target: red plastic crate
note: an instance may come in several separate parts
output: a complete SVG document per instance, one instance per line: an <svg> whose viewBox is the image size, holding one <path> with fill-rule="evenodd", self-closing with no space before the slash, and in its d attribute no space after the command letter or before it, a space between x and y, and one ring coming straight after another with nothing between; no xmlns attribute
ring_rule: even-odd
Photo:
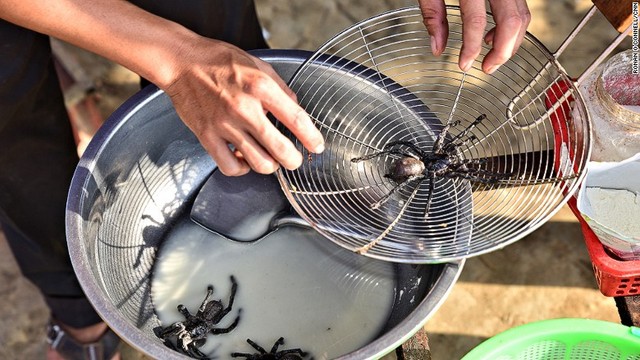
<svg viewBox="0 0 640 360"><path fill-rule="evenodd" d="M577 208L576 198L572 197L568 203L571 209L580 222L586 246L590 256L596 280L600 290L606 296L613 297L635 295L640 295L640 260L620 260L615 258L607 251L598 238L581 215Z"/></svg>
<svg viewBox="0 0 640 360"><path fill-rule="evenodd" d="M569 198L568 205L580 222L585 243L590 256L596 280L602 294L612 297L635 295L640 295L640 260L630 261L619 260L608 252L577 209L577 202L575 196ZM571 96L563 98L563 94L571 87L567 81L558 81L545 92L545 104L548 109L552 108L562 98L564 102L550 115L556 141L554 150L556 154L555 165L559 166L561 162L560 155L562 151L561 147L568 137L566 135L569 131L571 111L571 103L575 99ZM574 149L570 144L566 144L568 149ZM559 177L565 175L558 173ZM574 153L568 154L573 157Z"/></svg>

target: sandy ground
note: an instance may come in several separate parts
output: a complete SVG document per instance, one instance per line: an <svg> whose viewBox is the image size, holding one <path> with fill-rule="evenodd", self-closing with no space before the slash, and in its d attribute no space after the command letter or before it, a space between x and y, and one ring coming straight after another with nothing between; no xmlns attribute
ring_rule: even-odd
<svg viewBox="0 0 640 360"><path fill-rule="evenodd" d="M564 209L544 226L522 240L502 250L471 259L467 263L459 281L442 307L427 324L433 359L458 359L483 340L511 327L533 321L561 317L576 317L620 321L613 299L605 297L598 291L579 227L569 209ZM357 21L389 9L415 4L408 0L372 1L368 0L330 1L281 0L275 1L257 0L260 17L270 36L269 42L273 48L293 48L313 50L336 33ZM35 359L44 357L44 326L49 314L36 288L22 277L3 237L0 232L0 320L0 359ZM529 31L551 50L555 49L577 23L591 3L581 0L529 0L533 19ZM78 53L97 89L95 98L102 114L108 114L136 90L137 77L105 60L83 53ZM580 35L559 60L571 75L578 75L612 40L616 33L604 19L597 17ZM125 351L125 359L140 358L134 351Z"/></svg>

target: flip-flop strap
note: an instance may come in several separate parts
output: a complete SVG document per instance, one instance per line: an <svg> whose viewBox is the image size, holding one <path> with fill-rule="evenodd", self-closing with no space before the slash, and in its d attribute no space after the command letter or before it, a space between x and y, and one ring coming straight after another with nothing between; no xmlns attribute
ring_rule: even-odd
<svg viewBox="0 0 640 360"><path fill-rule="evenodd" d="M68 360L109 360L115 355L120 341L119 337L109 328L98 341L91 343L83 344L78 342L68 334L58 325L51 321L47 328L47 338L51 348L55 350L64 358Z"/></svg>

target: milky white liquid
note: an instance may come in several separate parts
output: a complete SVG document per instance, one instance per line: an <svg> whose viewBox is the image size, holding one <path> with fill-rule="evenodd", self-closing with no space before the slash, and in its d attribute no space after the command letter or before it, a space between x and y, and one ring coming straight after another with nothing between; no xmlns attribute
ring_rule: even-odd
<svg viewBox="0 0 640 360"><path fill-rule="evenodd" d="M152 298L158 316L163 326L185 319L175 308L182 303L194 315L202 302L209 284L214 286L213 300L221 300L227 307L231 287L230 274L235 276L238 286L233 309L216 327L228 327L242 308L241 319L236 329L227 334L209 335L206 344L200 348L207 355L221 359L229 359L232 352L253 353L257 352L245 341L250 338L268 351L279 337L285 337L285 344L278 349L300 348L310 353L316 359L331 359L355 350L367 344L377 336L388 319L394 297L395 277L392 264L369 259L342 249L311 230L292 226L285 226L257 242L245 243L231 241L205 230L187 219L178 224L170 233L159 252L152 282Z"/></svg>

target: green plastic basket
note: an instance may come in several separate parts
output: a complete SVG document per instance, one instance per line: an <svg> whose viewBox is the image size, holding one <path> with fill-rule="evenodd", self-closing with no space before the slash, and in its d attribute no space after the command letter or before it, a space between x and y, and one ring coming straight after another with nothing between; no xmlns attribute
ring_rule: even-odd
<svg viewBox="0 0 640 360"><path fill-rule="evenodd" d="M619 324L597 320L566 318L541 321L527 324L510 329L485 341L464 356L462 360L593 360L640 360L640 328L634 327L629 327Z"/></svg>

